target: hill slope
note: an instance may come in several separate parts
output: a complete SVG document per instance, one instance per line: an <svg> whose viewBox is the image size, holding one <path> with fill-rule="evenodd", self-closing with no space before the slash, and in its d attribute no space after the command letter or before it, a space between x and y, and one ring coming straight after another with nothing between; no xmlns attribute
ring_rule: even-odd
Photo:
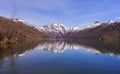
<svg viewBox="0 0 120 74"><path fill-rule="evenodd" d="M26 25L25 23L18 20L9 19L9 18L0 17L0 44L6 44L17 43L22 41L26 41L39 40L39 39L49 37L43 33L38 31L37 29L32 26Z"/></svg>
<svg viewBox="0 0 120 74"><path fill-rule="evenodd" d="M98 23L99 22L95 23L93 23L95 24L90 27L87 27L83 29L76 32L72 31L74 32L67 32L69 33L65 34L65 37L70 38L88 38L93 39L108 40L113 40L111 41L116 40L120 40L120 22L118 21L114 22L110 22Z"/></svg>
<svg viewBox="0 0 120 74"><path fill-rule="evenodd" d="M92 28L81 31L78 32L79 36L79 38L81 37L92 38L102 39L106 40L104 39L110 40L115 39L113 40L118 39L116 40L120 39L120 34L119 36L120 32L120 22L116 22L118 21L111 23L102 23L98 26L97 27L90 29Z"/></svg>

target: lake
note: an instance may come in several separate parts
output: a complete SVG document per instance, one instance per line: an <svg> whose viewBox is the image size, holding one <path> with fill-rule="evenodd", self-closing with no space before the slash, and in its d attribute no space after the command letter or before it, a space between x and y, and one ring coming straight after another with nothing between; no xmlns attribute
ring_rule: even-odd
<svg viewBox="0 0 120 74"><path fill-rule="evenodd" d="M60 39L62 40L43 40L38 43L33 43L35 42L29 43L22 43L21 45L15 46L10 46L10 47L5 49L5 48L0 47L0 74L120 74L120 45L119 41L117 42L102 41L96 40L88 40L84 39L74 40L75 39L66 40Z"/></svg>

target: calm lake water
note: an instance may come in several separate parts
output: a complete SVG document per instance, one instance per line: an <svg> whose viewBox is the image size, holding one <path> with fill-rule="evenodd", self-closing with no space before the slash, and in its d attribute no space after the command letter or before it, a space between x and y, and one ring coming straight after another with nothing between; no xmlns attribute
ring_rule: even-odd
<svg viewBox="0 0 120 74"><path fill-rule="evenodd" d="M120 74L120 43L118 42L108 42L92 40L51 40L43 40L38 44L37 42L36 44L32 43L24 43L18 46L11 47L7 49L4 49L0 48L0 74Z"/></svg>

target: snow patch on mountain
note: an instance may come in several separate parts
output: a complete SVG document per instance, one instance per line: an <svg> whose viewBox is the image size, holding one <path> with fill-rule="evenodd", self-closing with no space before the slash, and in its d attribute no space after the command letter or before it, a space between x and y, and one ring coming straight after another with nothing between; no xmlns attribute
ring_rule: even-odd
<svg viewBox="0 0 120 74"><path fill-rule="evenodd" d="M40 50L45 50L50 51L54 53L61 53L65 51L65 50L72 49L80 50L83 49L89 52L91 52L97 54L101 54L101 52L93 48L87 47L81 46L83 45L69 44L63 41L53 41L52 43L50 42L46 42L38 45L35 49Z"/></svg>
<svg viewBox="0 0 120 74"><path fill-rule="evenodd" d="M96 27L102 24L100 22L96 22L94 23L89 25L80 29L81 30L87 29L91 29Z"/></svg>
<svg viewBox="0 0 120 74"><path fill-rule="evenodd" d="M38 30L45 33L51 37L54 37L52 38L57 37L62 37L68 30L69 29L62 24L58 23L54 23L50 25L46 25L41 27L37 27Z"/></svg>
<svg viewBox="0 0 120 74"><path fill-rule="evenodd" d="M47 25L40 27L36 27L38 30L48 35L53 38L59 37L63 37L63 35L69 32L77 32L85 29L92 28L99 26L101 23L97 22L95 23L94 23L88 26L83 28L77 27L72 28L71 26L71 28L69 27L64 26L64 25L59 23L55 23L48 25Z"/></svg>
<svg viewBox="0 0 120 74"><path fill-rule="evenodd" d="M112 23L116 23L115 22L111 20L110 21L104 22L102 23L97 21L92 24L89 25L85 27L67 27L62 24L58 23L54 23L49 25L47 25L40 27L36 27L38 30L44 33L45 33L51 37L55 38L56 37L64 37L65 34L70 33L68 34L72 33L73 33L86 30L91 29L92 29L101 25L103 26L103 27L108 25L112 25ZM116 21L116 22L120 22L120 20ZM71 35L72 35L73 34L71 34Z"/></svg>
<svg viewBox="0 0 120 74"><path fill-rule="evenodd" d="M24 20L20 19L11 19L15 22L20 22L25 24L26 25L34 27L33 26L33 25Z"/></svg>

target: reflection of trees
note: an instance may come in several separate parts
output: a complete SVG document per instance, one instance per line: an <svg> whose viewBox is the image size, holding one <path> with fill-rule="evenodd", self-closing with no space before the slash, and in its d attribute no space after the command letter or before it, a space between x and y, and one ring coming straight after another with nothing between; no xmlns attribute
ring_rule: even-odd
<svg viewBox="0 0 120 74"><path fill-rule="evenodd" d="M3 64L3 60L4 59L0 60L0 69L1 69Z"/></svg>
<svg viewBox="0 0 120 74"><path fill-rule="evenodd" d="M38 46L36 45L40 42L39 41L37 42L23 42L19 44L13 45L6 45L2 47L0 47L0 59L5 57L6 56L11 56L18 55L28 50L32 49L36 46Z"/></svg>
<svg viewBox="0 0 120 74"><path fill-rule="evenodd" d="M10 69L14 71L11 72L17 73L16 66L15 56L25 53L25 52L35 48L35 49L39 49L49 51L56 53L59 53L65 51L67 49L79 49L84 48L86 50L90 51L94 53L98 53L111 54L120 55L120 41L110 42L102 41L98 40L84 39L61 39L59 40L41 40L39 44L39 42L24 42L20 44L7 46L1 47L0 48L0 68L2 68L2 66L4 63L4 58L9 56L9 61ZM34 46L39 45L36 47Z"/></svg>
<svg viewBox="0 0 120 74"><path fill-rule="evenodd" d="M85 47L88 47L93 48L101 52L102 53L106 53L107 54L112 53L110 54L120 55L120 41L116 41L108 42L99 40L89 39L81 39L77 40L73 39L74 40L70 39L72 40L66 40L67 43L73 44L77 44L81 45Z"/></svg>
<svg viewBox="0 0 120 74"><path fill-rule="evenodd" d="M0 49L0 59L4 58L6 56L12 56L21 54L28 50L32 49L39 43L39 45L35 48L38 49L42 49L47 51L51 51L55 53L59 53L62 52L67 49L78 49L85 48L86 50L90 50L92 52L96 52L107 53L107 54L111 53L117 55L119 55L120 53L120 43L119 41L111 42L102 41L98 40L84 39L59 39L57 40L41 40L40 43L38 42L24 42L20 44L11 46L7 46L7 48L5 45L4 49L2 46Z"/></svg>
<svg viewBox="0 0 120 74"><path fill-rule="evenodd" d="M26 51L31 50L29 49L34 49L36 45L37 46L39 42L40 41L36 42L23 42L19 44L15 45L6 45L2 47L0 47L0 68L2 68L2 66L4 63L4 58L6 57L10 57L8 59L9 61L10 69L14 70L11 72L15 72L13 73L16 74L17 73L16 68L16 62L14 58L16 58L14 57L25 52Z"/></svg>
<svg viewBox="0 0 120 74"><path fill-rule="evenodd" d="M10 59L9 63L10 65L10 67L11 71L12 69L13 74L19 74L17 72L15 58L14 60L14 56L10 56L9 60Z"/></svg>
<svg viewBox="0 0 120 74"><path fill-rule="evenodd" d="M99 53L99 52L107 54L111 54L120 55L120 49L119 51L120 47L120 42L118 41L112 42L108 42L99 40L89 39L66 39L62 40L53 40L55 41L51 40L46 40L45 42L45 40L40 43L39 46L36 47L36 49L43 49L49 51L53 51L51 52L57 53L62 52L67 49L78 49L85 48L85 49L94 53L97 53L95 52Z"/></svg>

